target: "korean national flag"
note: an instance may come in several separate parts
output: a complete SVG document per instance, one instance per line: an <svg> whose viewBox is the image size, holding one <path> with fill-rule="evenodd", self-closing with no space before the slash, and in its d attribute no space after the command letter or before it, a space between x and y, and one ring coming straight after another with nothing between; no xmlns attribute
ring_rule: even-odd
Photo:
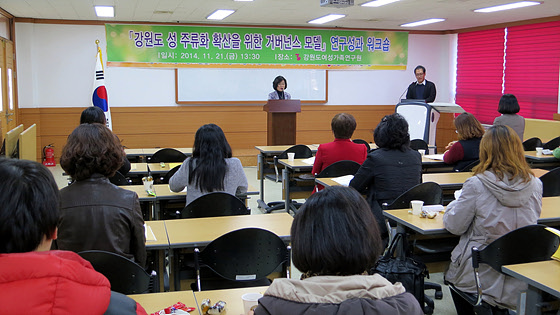
<svg viewBox="0 0 560 315"><path fill-rule="evenodd" d="M102 61L102 53L100 48L98 46L97 52L95 72L95 76L93 86L92 101L92 105L101 108L104 112L107 120L106 123L107 127L112 130L112 124L110 110L109 108L107 92L105 87L104 78L104 71Z"/></svg>

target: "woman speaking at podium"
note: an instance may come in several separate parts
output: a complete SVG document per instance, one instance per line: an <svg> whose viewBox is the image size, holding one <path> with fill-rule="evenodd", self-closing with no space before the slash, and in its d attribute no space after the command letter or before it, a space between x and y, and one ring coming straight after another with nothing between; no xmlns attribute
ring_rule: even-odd
<svg viewBox="0 0 560 315"><path fill-rule="evenodd" d="M287 100L291 99L291 95L284 90L287 88L287 83L286 79L282 76L278 76L274 79L273 83L273 87L274 91L270 93L269 92L268 99L273 100L282 100L286 99Z"/></svg>

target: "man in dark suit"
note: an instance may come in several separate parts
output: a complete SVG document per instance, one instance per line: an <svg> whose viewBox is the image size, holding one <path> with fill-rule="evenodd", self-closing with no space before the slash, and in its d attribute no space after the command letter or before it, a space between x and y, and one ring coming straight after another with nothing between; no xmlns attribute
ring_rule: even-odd
<svg viewBox="0 0 560 315"><path fill-rule="evenodd" d="M407 99L425 99L426 103L430 103L434 102L436 95L436 88L434 83L429 81L425 80L426 71L424 67L419 64L414 70L417 81L410 84L406 96Z"/></svg>

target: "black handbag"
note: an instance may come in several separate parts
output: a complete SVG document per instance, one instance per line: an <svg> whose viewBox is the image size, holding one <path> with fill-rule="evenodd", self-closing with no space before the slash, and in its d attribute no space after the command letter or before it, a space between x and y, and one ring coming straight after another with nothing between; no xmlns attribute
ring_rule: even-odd
<svg viewBox="0 0 560 315"><path fill-rule="evenodd" d="M406 249L399 253L398 257L393 256L400 241L404 249L406 246L405 236L401 233L396 234L387 251L380 259L375 267L370 270L370 274L378 273L392 283L399 282L405 287L406 291L414 295L426 314L431 314L433 311L433 302L429 306L424 305L426 301L424 291L424 277L428 276L428 272L425 264L405 255Z"/></svg>

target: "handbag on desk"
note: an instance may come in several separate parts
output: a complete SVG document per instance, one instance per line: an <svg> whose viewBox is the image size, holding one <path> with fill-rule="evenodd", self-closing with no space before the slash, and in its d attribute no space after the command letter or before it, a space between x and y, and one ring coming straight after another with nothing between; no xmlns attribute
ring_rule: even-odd
<svg viewBox="0 0 560 315"><path fill-rule="evenodd" d="M433 311L433 300L431 305L425 306L426 301L424 291L424 277L428 276L428 271L424 263L415 260L405 254L406 250L399 254L397 258L393 256L400 241L405 249L406 243L405 236L401 233L397 233L393 239L386 252L377 263L375 267L370 270L370 274L377 273L384 277L392 283L401 282L407 292L413 294L426 314L431 314Z"/></svg>

